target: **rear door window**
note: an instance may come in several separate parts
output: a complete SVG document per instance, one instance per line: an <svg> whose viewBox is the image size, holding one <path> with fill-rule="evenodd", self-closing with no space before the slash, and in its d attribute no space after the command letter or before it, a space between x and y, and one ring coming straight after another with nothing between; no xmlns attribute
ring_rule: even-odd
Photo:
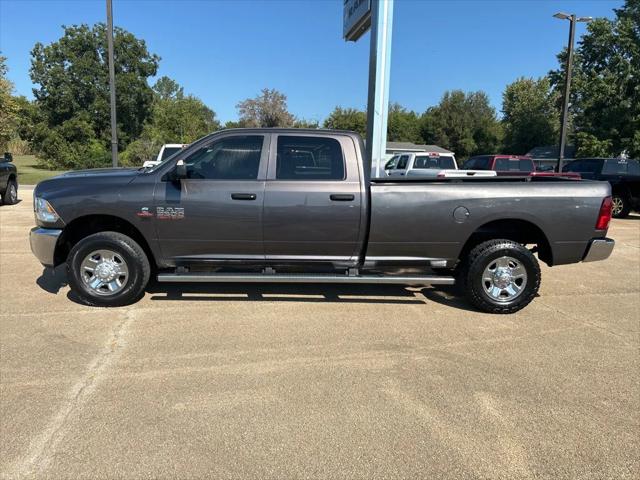
<svg viewBox="0 0 640 480"><path fill-rule="evenodd" d="M310 137L279 135L277 142L276 179L283 180L345 180L345 170L343 153L339 142L334 138L309 136Z"/></svg>

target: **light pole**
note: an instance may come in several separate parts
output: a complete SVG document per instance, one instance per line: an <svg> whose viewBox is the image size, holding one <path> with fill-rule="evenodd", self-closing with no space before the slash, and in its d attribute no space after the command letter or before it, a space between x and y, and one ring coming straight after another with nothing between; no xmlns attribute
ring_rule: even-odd
<svg viewBox="0 0 640 480"><path fill-rule="evenodd" d="M118 165L118 152L117 129L116 117L115 76L114 62L113 43L113 25L112 4L112 0L106 0L107 14L107 34L109 73L110 97L111 132L111 138L112 165L115 169Z"/></svg>
<svg viewBox="0 0 640 480"><path fill-rule="evenodd" d="M574 14L568 14L560 12L553 15L556 18L570 21L569 38L566 66L565 87L564 91L562 115L561 118L561 128L559 153L557 165L557 171L561 172L563 167L564 153L566 142L568 109L570 94L570 87L572 71L573 50L575 33L575 26L576 22L588 22L592 20L592 17L578 17Z"/></svg>

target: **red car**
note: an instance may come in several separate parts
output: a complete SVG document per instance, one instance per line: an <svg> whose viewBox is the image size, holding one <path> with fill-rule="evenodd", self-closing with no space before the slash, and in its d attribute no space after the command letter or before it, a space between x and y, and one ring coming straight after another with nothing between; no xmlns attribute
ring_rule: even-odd
<svg viewBox="0 0 640 480"><path fill-rule="evenodd" d="M574 172L557 173L550 171L538 171L532 158L527 156L513 155L482 155L469 158L463 165L461 169L470 170L494 170L498 176L559 176L576 179L580 179L581 175Z"/></svg>

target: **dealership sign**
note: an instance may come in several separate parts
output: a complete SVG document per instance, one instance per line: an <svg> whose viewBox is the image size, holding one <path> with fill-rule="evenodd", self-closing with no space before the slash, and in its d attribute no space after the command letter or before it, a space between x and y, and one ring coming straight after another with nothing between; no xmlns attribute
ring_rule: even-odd
<svg viewBox="0 0 640 480"><path fill-rule="evenodd" d="M343 35L345 40L350 41L356 41L371 27L371 0L344 0L343 21Z"/></svg>

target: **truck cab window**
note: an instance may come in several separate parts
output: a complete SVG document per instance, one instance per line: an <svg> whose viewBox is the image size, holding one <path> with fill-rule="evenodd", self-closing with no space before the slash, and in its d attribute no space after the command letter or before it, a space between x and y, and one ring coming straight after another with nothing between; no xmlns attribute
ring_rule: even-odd
<svg viewBox="0 0 640 480"><path fill-rule="evenodd" d="M386 163L385 168L385 170L389 170L394 168L397 160L398 158L398 156L394 156Z"/></svg>
<svg viewBox="0 0 640 480"><path fill-rule="evenodd" d="M340 144L336 139L323 137L284 136L280 135L277 141L276 178L280 180L343 180L345 176L344 158Z"/></svg>
<svg viewBox="0 0 640 480"><path fill-rule="evenodd" d="M407 155L402 155L400 158L396 167L396 169L403 170L407 168L407 164L409 159L409 156Z"/></svg>
<svg viewBox="0 0 640 480"><path fill-rule="evenodd" d="M224 138L201 148L185 159L187 167L187 178L192 179L225 180L253 180L257 179L264 136L258 135L236 136Z"/></svg>

